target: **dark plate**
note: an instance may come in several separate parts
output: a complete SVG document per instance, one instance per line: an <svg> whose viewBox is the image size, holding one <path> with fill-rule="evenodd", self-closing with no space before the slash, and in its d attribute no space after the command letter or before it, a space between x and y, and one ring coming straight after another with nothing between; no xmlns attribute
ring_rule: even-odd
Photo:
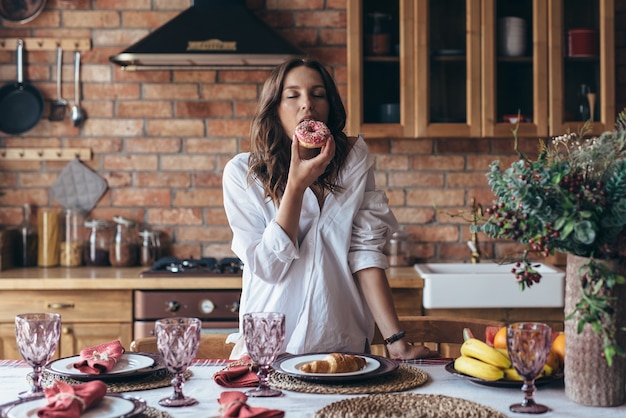
<svg viewBox="0 0 626 418"><path fill-rule="evenodd" d="M135 379L144 377L166 368L162 362L159 355L150 353L144 353L128 352L124 355L143 356L151 358L155 362L150 366L139 369L107 374L108 373L93 375L84 373L68 372L64 372L58 369L53 368L53 363L60 361L66 362L70 359L75 358L79 356L66 357L49 362L44 368L45 372L55 375L70 378L79 381L89 381L93 380L112 381Z"/></svg>
<svg viewBox="0 0 626 418"><path fill-rule="evenodd" d="M303 362L312 361L312 359L320 359L331 352L325 352L321 353L314 353L299 355L291 355L282 357L271 365L275 371L303 380L314 381L319 383L328 382L344 382L368 379L385 375L397 369L400 364L387 358L369 354L357 353L343 353L356 355L365 358L367 363L366 368L370 367L372 369L348 374L306 374L296 371L291 367L286 367L287 364L292 364L295 362ZM372 368L371 364L375 365Z"/></svg>
<svg viewBox="0 0 626 418"><path fill-rule="evenodd" d="M488 381L458 372L454 368L454 361L452 361L445 366L446 371L454 375L474 383L486 386L506 388L514 388L519 389L524 383L520 381L506 380ZM563 375L553 375L549 377L543 377L535 380L535 386L542 386L554 382L563 380Z"/></svg>

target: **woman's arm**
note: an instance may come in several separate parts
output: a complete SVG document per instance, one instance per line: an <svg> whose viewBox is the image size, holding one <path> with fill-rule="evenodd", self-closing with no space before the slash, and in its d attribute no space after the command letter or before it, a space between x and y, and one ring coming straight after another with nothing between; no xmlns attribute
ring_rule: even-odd
<svg viewBox="0 0 626 418"><path fill-rule="evenodd" d="M378 268L366 268L355 273L358 281L368 305L372 313L382 335L386 338L401 331L398 317L394 305L391 292L386 275L385 270ZM425 346L409 344L402 338L386 346L392 359L410 359L431 357L437 354L432 352Z"/></svg>
<svg viewBox="0 0 626 418"><path fill-rule="evenodd" d="M305 191L318 177L322 175L333 157L335 148L334 141L331 136L318 155L309 159L303 159L300 155L300 147L298 141L294 135L291 146L291 156L290 167L286 185L276 217L276 221L290 238L292 242L296 243L303 198Z"/></svg>

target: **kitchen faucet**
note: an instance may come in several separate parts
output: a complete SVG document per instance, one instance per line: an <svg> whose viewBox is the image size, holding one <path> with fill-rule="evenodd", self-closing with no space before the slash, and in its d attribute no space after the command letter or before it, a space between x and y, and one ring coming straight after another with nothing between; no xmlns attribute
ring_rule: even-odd
<svg viewBox="0 0 626 418"><path fill-rule="evenodd" d="M483 216L483 209L481 204L476 202L475 196L471 200L472 216L471 239L467 243L471 251L471 263L474 264L479 263L481 255L478 244L477 219Z"/></svg>

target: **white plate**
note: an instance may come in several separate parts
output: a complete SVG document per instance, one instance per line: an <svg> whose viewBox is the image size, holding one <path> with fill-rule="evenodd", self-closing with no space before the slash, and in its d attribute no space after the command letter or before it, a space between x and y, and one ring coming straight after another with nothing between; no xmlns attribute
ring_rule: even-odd
<svg viewBox="0 0 626 418"><path fill-rule="evenodd" d="M154 359L148 356L138 354L124 353L115 366L108 372L106 374L111 375L127 373L136 371L150 367L154 364ZM53 371L60 373L67 376L76 375L84 375L87 374L73 367L73 365L81 360L81 356L73 356L56 360L48 364L49 368Z"/></svg>
<svg viewBox="0 0 626 418"><path fill-rule="evenodd" d="M328 354L311 354L307 355L297 356L286 360L281 363L281 367L283 371L304 376L320 376L320 373L309 373L301 371L299 367L306 363L318 360L323 360ZM369 373L377 370L380 366L380 362L376 359L365 356L361 357L365 359L366 363L365 367L357 371L341 373L326 373L323 375L340 377L345 376L355 376Z"/></svg>
<svg viewBox="0 0 626 418"><path fill-rule="evenodd" d="M80 418L108 418L131 417L135 416L142 412L146 409L146 402L140 399L113 394L107 394L100 402L84 412L80 414ZM37 417L37 410L45 406L47 402L46 397L29 400L19 403L7 410L5 416L8 418L24 418Z"/></svg>

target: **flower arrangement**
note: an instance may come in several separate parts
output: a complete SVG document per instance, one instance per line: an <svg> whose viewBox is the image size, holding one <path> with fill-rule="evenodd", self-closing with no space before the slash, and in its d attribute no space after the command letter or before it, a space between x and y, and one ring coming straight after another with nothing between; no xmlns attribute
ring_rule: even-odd
<svg viewBox="0 0 626 418"><path fill-rule="evenodd" d="M626 283L625 277L610 271L596 260L624 256L626 244L626 112L619 115L615 130L598 136L585 138L586 124L580 133L572 133L554 138L548 143L540 141L538 159L532 160L519 151L515 129L515 150L520 158L503 171L497 161L493 161L487 174L489 184L496 197L495 204L485 209L486 221L471 228L474 232L479 231L493 238L515 240L525 245L523 253L514 255L507 261L516 263L512 270L522 290L540 281L541 276L530 259L534 256L547 256L559 252L589 258L589 262L580 269L582 299L577 303L575 312L567 313L566 320L577 314L579 334L587 322L602 337L604 353L609 366L615 355L626 355L626 350L617 344L612 305L614 299L606 295L606 290Z"/></svg>

